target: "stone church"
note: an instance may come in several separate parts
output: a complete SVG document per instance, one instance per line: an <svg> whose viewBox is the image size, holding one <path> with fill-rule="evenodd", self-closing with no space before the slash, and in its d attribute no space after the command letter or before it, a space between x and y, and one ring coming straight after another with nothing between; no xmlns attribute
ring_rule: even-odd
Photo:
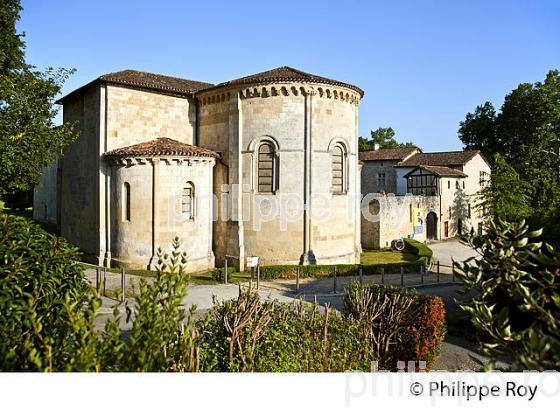
<svg viewBox="0 0 560 410"><path fill-rule="evenodd" d="M57 223L62 236L82 249L90 260L101 265L154 268L158 246L167 250L174 236L179 237L188 256L188 270L192 272L207 270L222 264L226 256L242 267L249 256L259 256L261 264L358 263L360 255L360 179L358 151L358 107L364 91L355 86L286 67L282 67L215 85L202 82L130 70L103 75L62 98L64 122L74 123L80 135L56 164L45 170L41 183L35 190L34 219Z"/></svg>

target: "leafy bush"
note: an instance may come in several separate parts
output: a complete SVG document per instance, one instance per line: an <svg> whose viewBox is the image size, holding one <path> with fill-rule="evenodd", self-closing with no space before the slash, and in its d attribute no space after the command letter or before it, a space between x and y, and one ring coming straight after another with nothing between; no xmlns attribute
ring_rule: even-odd
<svg viewBox="0 0 560 410"><path fill-rule="evenodd" d="M512 370L560 370L560 251L547 244L537 241L543 230L530 231L525 221L511 223L500 221L496 223L489 221L487 233L484 237L468 236L465 241L479 253L480 259L472 258L462 263L454 263L454 270L467 286L479 290L478 296L471 301L462 304L462 308L469 313L473 325L481 332L485 340L480 341L482 351L491 359L486 368L490 369L495 367L497 359L504 354L510 359Z"/></svg>
<svg viewBox="0 0 560 410"><path fill-rule="evenodd" d="M211 275L214 280L218 282L223 282L225 279L224 274L225 270L225 266L220 268L216 268L211 271ZM232 276L236 271L235 267L231 266L229 267L228 268L228 278L231 278Z"/></svg>
<svg viewBox="0 0 560 410"><path fill-rule="evenodd" d="M407 252L411 253L417 256L420 262L426 266L431 264L432 260L433 253L431 249L426 245L416 240L408 238L404 238L405 246Z"/></svg>
<svg viewBox="0 0 560 410"><path fill-rule="evenodd" d="M305 265L299 266L301 278L314 277L332 277L334 267L336 266L338 276L355 276L359 275L359 271L360 265L350 264L340 264L336 265ZM422 261L415 261L415 262L382 264L375 264L361 265L363 270L364 275L380 274L383 267L386 273L399 273L402 266L405 272L418 272ZM270 265L270 266L260 266L260 273L261 279L292 279L296 278L298 265Z"/></svg>
<svg viewBox="0 0 560 410"><path fill-rule="evenodd" d="M9 371L98 370L97 364L90 361L91 349L83 349L88 339L93 333L93 313L100 303L85 281L82 267L74 261L79 259L80 251L63 240L47 233L38 226L20 217L0 213L0 370Z"/></svg>
<svg viewBox="0 0 560 410"><path fill-rule="evenodd" d="M397 287L377 285L361 285L357 283L351 285L347 290L344 301L343 313L362 322L363 332L370 344L375 346L375 351L380 368L394 370L398 361L425 361L427 368L431 368L439 356L441 344L445 335L445 309L441 298L437 297L420 295Z"/></svg>

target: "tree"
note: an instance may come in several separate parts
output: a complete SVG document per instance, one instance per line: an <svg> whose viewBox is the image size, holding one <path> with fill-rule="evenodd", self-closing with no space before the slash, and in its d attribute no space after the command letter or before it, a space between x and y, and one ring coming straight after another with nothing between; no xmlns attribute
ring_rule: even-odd
<svg viewBox="0 0 560 410"><path fill-rule="evenodd" d="M506 96L499 113L496 114L491 104L487 103L477 107L474 113L469 113L460 125L459 135L466 149L480 149L491 162L495 154L499 153L504 161L508 163L511 169L517 173L515 181L523 181L530 194L527 216L532 224L548 225L544 235L550 241L549 233L555 229L551 224L560 221L560 70L550 70L543 82L523 83ZM495 206L494 210L502 212L501 217L508 215L518 220L520 217L517 213L508 211L507 201L502 201L504 207ZM505 198L515 199L510 189L518 189L505 183L500 186L504 190L501 195ZM492 192L497 196L499 187L494 187ZM510 177L514 176L508 171Z"/></svg>
<svg viewBox="0 0 560 410"><path fill-rule="evenodd" d="M530 202L531 186L527 181L523 180L511 165L506 160L502 155L498 154L495 157L493 173L491 175L490 183L482 189L480 205L486 214L494 219L500 219L506 221L518 221L523 219L530 215L532 211Z"/></svg>
<svg viewBox="0 0 560 410"><path fill-rule="evenodd" d="M391 148L414 147L415 145L411 142L399 143L395 138L395 131L391 127L385 128L381 127L371 131L370 136L370 140L362 137L359 138L359 150L362 151L370 150L374 149L376 145L380 148Z"/></svg>
<svg viewBox="0 0 560 410"><path fill-rule="evenodd" d="M2 34L0 42L0 194L28 190L34 187L39 181L43 167L50 165L59 156L61 152L76 136L70 125L54 127L54 119L58 111L53 105L55 97L58 95L65 80L74 71L65 69L47 69L43 73L25 62L25 45L22 34L17 34L15 26L20 17L21 6L19 0L7 0L0 5L0 30Z"/></svg>
<svg viewBox="0 0 560 410"><path fill-rule="evenodd" d="M480 150L488 158L492 159L495 153L498 152L499 147L496 142L496 136L495 132L496 124L496 113L495 109L491 103L487 101L483 104L476 107L475 112L467 114L465 120L460 122L459 137L463 143L466 150Z"/></svg>

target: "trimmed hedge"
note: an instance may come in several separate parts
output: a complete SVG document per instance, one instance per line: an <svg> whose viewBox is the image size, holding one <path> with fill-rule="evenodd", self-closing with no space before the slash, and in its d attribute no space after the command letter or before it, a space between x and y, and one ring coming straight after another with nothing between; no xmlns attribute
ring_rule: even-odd
<svg viewBox="0 0 560 410"><path fill-rule="evenodd" d="M408 252L417 256L420 262L421 262L425 265L430 265L432 260L433 252L428 246L416 240L408 238L404 239L405 244L405 248Z"/></svg>
<svg viewBox="0 0 560 410"><path fill-rule="evenodd" d="M300 278L319 277L332 277L334 267L336 266L337 270L337 276L355 276L359 275L359 269L360 265L354 264L337 264L337 265L273 265L260 267L260 275L261 279L292 279L296 278L298 266L300 269ZM415 262L384 264L374 264L362 265L364 275L381 274L381 268L385 268L385 273L399 273L402 266L405 272L418 272L424 261L413 261Z"/></svg>

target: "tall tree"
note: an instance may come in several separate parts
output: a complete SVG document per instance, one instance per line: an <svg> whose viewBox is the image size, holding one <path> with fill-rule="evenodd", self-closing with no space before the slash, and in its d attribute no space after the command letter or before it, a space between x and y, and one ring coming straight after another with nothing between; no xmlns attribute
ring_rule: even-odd
<svg viewBox="0 0 560 410"><path fill-rule="evenodd" d="M495 129L496 127L496 111L492 104L488 101L483 104L476 107L474 113L468 113L464 121L460 121L459 137L467 150L480 150L487 158L492 159L494 155L499 149L496 139Z"/></svg>
<svg viewBox="0 0 560 410"><path fill-rule="evenodd" d="M17 33L16 24L20 17L21 8L19 0L4 0L0 5L0 89L0 194L12 192L29 190L38 183L43 168L52 163L75 137L72 127L67 125L54 127L54 119L58 111L54 106L54 101L67 77L73 70L50 68L42 72L25 62L25 45L22 34Z"/></svg>
<svg viewBox="0 0 560 410"><path fill-rule="evenodd" d="M391 148L412 147L416 146L411 142L407 142L401 143L396 140L395 135L395 131L390 127L385 128L381 127L371 131L370 135L370 139L366 139L362 137L359 138L359 147L360 151L370 150L375 148L376 145L380 148Z"/></svg>

